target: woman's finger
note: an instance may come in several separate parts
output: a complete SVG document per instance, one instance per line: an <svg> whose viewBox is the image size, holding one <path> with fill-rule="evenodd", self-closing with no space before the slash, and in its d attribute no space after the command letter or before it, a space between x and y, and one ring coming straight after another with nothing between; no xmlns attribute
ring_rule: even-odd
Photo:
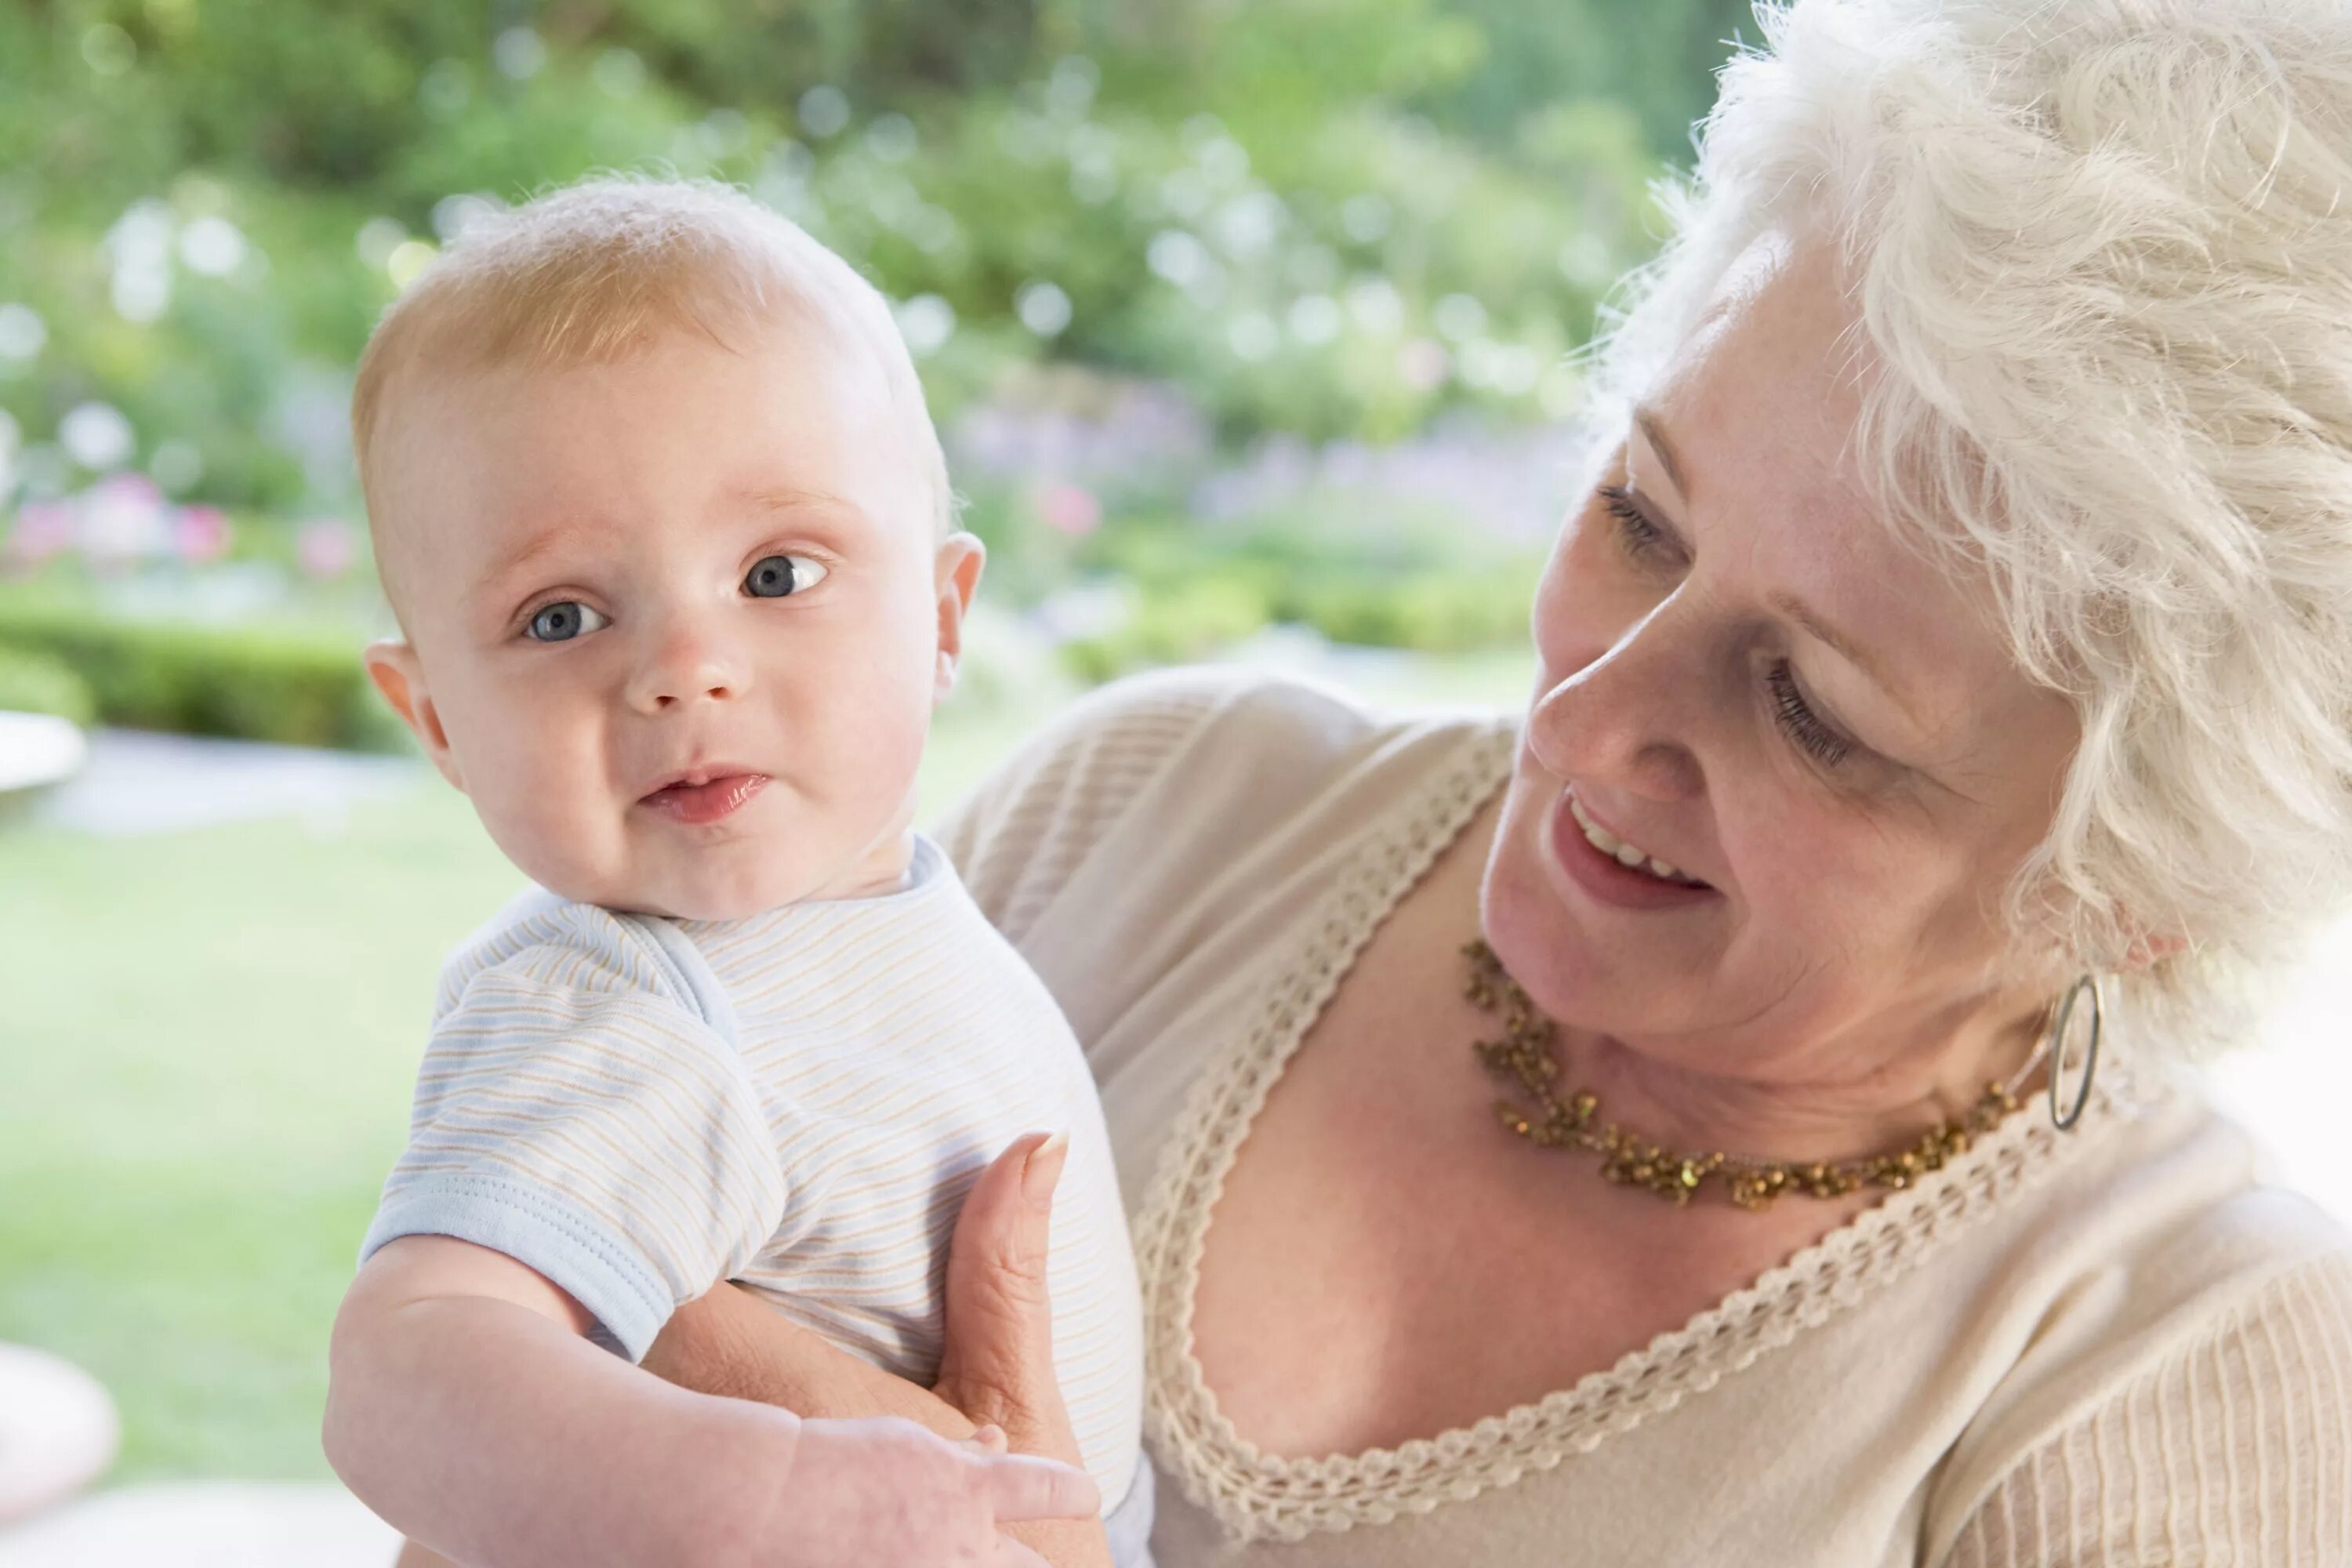
<svg viewBox="0 0 2352 1568"><path fill-rule="evenodd" d="M1023 1138L985 1171L966 1199L951 1244L945 1287L945 1342L937 1392L975 1422L1003 1426L1014 1449L1076 1458L1053 1364L1047 1263L1053 1190L1067 1155L1067 1137Z"/></svg>
<svg viewBox="0 0 2352 1568"><path fill-rule="evenodd" d="M979 1484L999 1523L1045 1520L1092 1519L1099 1515L1101 1500L1098 1488L1086 1471L1059 1461L1021 1455L975 1456L974 1462L984 1467Z"/></svg>

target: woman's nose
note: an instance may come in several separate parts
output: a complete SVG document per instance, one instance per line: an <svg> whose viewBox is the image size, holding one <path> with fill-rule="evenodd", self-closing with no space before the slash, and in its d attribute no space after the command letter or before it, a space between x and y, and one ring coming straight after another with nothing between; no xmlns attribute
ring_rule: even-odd
<svg viewBox="0 0 2352 1568"><path fill-rule="evenodd" d="M1704 790L1704 775L1688 731L1697 716L1696 705L1685 700L1698 679L1696 670L1679 667L1671 630L1654 615L1630 630L1607 650L1564 673L1547 672L1553 684L1539 694L1528 719L1528 744L1538 761L1556 776L1612 786L1655 801L1677 801L1695 797Z"/></svg>
<svg viewBox="0 0 2352 1568"><path fill-rule="evenodd" d="M703 700L724 700L742 696L751 686L750 663L724 639L688 626L678 626L662 635L632 677L626 694L627 704L635 710L650 715Z"/></svg>

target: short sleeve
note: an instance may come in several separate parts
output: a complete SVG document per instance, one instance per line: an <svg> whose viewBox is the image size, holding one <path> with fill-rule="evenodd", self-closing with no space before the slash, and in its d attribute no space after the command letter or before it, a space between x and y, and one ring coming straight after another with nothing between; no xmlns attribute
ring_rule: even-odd
<svg viewBox="0 0 2352 1568"><path fill-rule="evenodd" d="M734 1046L683 1000L647 980L659 961L634 963L624 936L597 942L547 941L514 951L472 973L449 994L420 1069L410 1141L388 1181L361 1257L404 1235L442 1234L504 1252L564 1289L598 1321L604 1342L637 1361L677 1306L740 1270L777 1232L786 1203L774 1130Z"/></svg>
<svg viewBox="0 0 2352 1568"><path fill-rule="evenodd" d="M2293 1267L2260 1289L2210 1332L2166 1358L2012 1465L1967 1518L1937 1568L2137 1568L2147 1564L2327 1568L2352 1563L2352 1254L2337 1253Z"/></svg>

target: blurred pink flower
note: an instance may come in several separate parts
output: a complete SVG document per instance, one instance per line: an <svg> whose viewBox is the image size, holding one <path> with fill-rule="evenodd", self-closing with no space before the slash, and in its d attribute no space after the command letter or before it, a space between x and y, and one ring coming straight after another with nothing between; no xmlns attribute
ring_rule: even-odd
<svg viewBox="0 0 2352 1568"><path fill-rule="evenodd" d="M336 577L352 569L356 554L351 529L338 519L318 519L303 525L297 536L297 558L301 570L310 576L321 579Z"/></svg>
<svg viewBox="0 0 2352 1568"><path fill-rule="evenodd" d="M1048 526L1067 536L1079 539L1094 531L1102 521L1102 507L1097 498L1085 488L1065 481L1052 481L1040 487L1034 500L1038 515Z"/></svg>
<svg viewBox="0 0 2352 1568"><path fill-rule="evenodd" d="M35 565L52 558L65 551L72 543L76 524L74 509L56 502L26 503L19 510L5 542L5 553L12 564Z"/></svg>
<svg viewBox="0 0 2352 1568"><path fill-rule="evenodd" d="M151 509L160 506L163 500L163 492L154 480L144 473L126 472L110 475L99 480L91 487L90 494L98 504L131 509Z"/></svg>
<svg viewBox="0 0 2352 1568"><path fill-rule="evenodd" d="M191 506L180 510L173 524L173 545L178 555L186 563L201 564L219 560L227 552L232 536L228 517L217 508L207 506Z"/></svg>

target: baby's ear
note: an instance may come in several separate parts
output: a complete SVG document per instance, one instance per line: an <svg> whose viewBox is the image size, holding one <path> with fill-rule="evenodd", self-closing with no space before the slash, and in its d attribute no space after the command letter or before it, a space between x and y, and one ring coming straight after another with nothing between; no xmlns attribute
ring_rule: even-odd
<svg viewBox="0 0 2352 1568"><path fill-rule="evenodd" d="M424 681L421 664L413 647L402 639L385 639L371 643L362 655L371 681L410 730L441 774L461 793L465 787L441 721Z"/></svg>
<svg viewBox="0 0 2352 1568"><path fill-rule="evenodd" d="M984 565L985 549L982 542L970 532L957 531L949 535L939 547L935 566L938 620L938 649L935 674L934 701L944 698L953 687L962 650L962 626Z"/></svg>

